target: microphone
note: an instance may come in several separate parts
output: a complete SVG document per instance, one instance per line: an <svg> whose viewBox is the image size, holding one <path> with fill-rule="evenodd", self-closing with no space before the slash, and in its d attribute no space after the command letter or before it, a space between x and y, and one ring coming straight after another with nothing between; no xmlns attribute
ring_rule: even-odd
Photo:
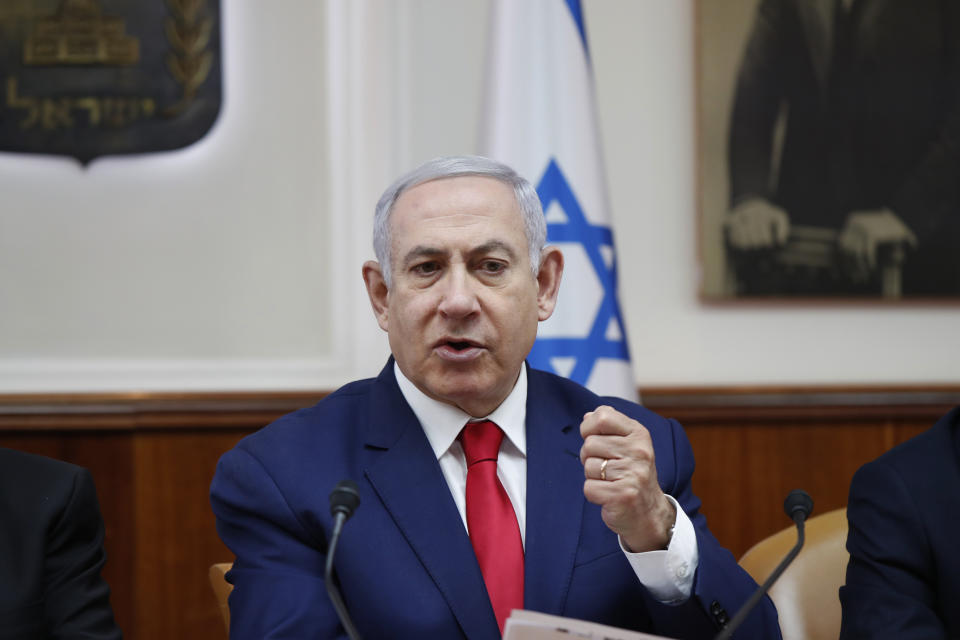
<svg viewBox="0 0 960 640"><path fill-rule="evenodd" d="M331 512L334 518L333 527L327 552L324 577L326 589L342 625L351 640L360 640L361 637L357 631L349 615L333 576L333 564L337 543L341 534L344 523L352 516L359 504L360 498L357 485L351 480L341 480L335 487L329 496Z"/></svg>
<svg viewBox="0 0 960 640"><path fill-rule="evenodd" d="M784 502L784 512L796 523L798 538L797 542L762 585L758 588L747 602L740 609L734 617L721 631L714 640L728 640L798 554L804 543L804 522L813 510L813 500L805 491L797 489L790 492Z"/></svg>

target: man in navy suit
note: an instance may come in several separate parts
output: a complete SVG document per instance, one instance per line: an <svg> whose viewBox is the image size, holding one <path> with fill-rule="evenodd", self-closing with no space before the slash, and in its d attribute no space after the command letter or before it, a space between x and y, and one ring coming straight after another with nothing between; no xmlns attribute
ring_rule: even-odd
<svg viewBox="0 0 960 640"><path fill-rule="evenodd" d="M857 471L851 484L847 513L849 524L847 546L850 556L845 585L839 590L842 609L841 638L846 640L882 638L913 639L960 638L960 556L957 552L957 541L960 528L960 407L956 407L927 431L894 448Z"/></svg>
<svg viewBox="0 0 960 640"><path fill-rule="evenodd" d="M219 534L237 557L228 578L233 638L332 638L344 634L325 592L323 569L332 522L326 496L339 479L353 478L358 484L362 502L338 547L335 565L343 597L361 635L373 638L498 638L511 606L684 638L711 638L757 587L709 532L690 485L694 461L682 427L624 399L599 397L569 380L531 369L525 363L538 327L554 310L563 267L561 251L545 245L546 223L534 188L506 166L482 157L434 159L397 180L382 196L375 214L374 245L378 260L363 264L363 277L378 324L387 332L392 355L379 377L347 384L313 407L286 416L244 440L221 458L210 492ZM498 495L504 496L519 558L518 579L505 585L515 593L503 601L503 583L488 578L507 553L496 551L491 562L477 543L487 521L471 513L471 482L465 436L478 418L494 423L499 444L493 455ZM767 598L749 618L737 638L779 638L775 609ZM511 536L493 536L493 543L509 546Z"/></svg>

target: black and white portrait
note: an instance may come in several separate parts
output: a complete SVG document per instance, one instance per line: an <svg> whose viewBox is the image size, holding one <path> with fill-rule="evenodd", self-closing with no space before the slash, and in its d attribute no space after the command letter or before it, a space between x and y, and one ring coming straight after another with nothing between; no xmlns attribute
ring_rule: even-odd
<svg viewBox="0 0 960 640"><path fill-rule="evenodd" d="M960 0L700 0L697 6L703 295L712 299L780 297L915 299L954 297L960 294L960 33Z"/></svg>

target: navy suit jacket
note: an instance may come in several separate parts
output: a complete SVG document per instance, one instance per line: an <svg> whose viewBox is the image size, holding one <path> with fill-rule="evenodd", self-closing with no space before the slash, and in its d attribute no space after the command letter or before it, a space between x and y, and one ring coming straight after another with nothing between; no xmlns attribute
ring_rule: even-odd
<svg viewBox="0 0 960 640"><path fill-rule="evenodd" d="M501 637L470 540L428 439L396 383L392 357L378 378L349 383L313 407L290 414L245 439L221 458L210 492L219 535L237 557L228 579L235 585L230 600L232 638L334 638L343 634L323 582L325 555L332 522L327 495L339 480L350 477L359 484L361 503L338 544L335 567L346 604L360 633L367 638L455 638L492 639ZM527 500L525 556L525 605L527 609L679 637L713 637L722 608L733 614L757 586L708 531L690 484L693 467L692 450L680 426L630 402L598 396L565 379L528 368L527 433ZM688 512L696 529L700 557L693 595L685 605L669 606L655 601L640 584L613 534L602 522L599 508L584 500L579 425L584 413L606 403L644 423L653 437L659 483ZM780 633L772 603L766 599L744 626L739 638L778 638Z"/></svg>
<svg viewBox="0 0 960 640"><path fill-rule="evenodd" d="M911 639L960 638L960 555L957 550L960 533L960 407L957 407L922 434L896 447L859 469L852 480L847 511L849 523L847 546L850 556L845 585L839 590L843 614L841 639L888 638Z"/></svg>

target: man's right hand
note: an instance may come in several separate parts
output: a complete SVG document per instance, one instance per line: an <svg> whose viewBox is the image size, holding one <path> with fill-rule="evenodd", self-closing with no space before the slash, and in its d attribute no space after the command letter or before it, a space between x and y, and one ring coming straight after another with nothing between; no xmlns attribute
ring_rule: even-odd
<svg viewBox="0 0 960 640"><path fill-rule="evenodd" d="M726 214L723 223L729 244L732 248L742 250L764 249L778 247L784 245L788 237L790 226L789 216L786 211L763 198L751 198L738 204Z"/></svg>
<svg viewBox="0 0 960 640"><path fill-rule="evenodd" d="M866 280L878 268L878 250L883 245L897 246L904 249L909 248L916 249L918 242L917 237L901 219L890 209L857 210L849 214L843 229L838 237L838 243L845 260L847 270L856 281Z"/></svg>

